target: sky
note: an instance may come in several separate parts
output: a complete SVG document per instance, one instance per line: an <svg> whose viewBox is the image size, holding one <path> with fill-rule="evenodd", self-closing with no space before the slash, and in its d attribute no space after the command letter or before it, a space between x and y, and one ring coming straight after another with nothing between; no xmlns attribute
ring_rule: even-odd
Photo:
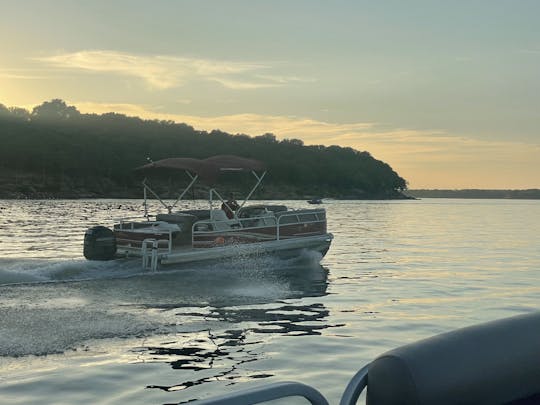
<svg viewBox="0 0 540 405"><path fill-rule="evenodd" d="M540 1L534 0L412 0L408 1L318 0L156 0L150 1L0 0L0 104L30 108L57 97L87 113L117 112L152 119L168 119L186 123L200 130L219 129L233 134L242 133L254 136L272 132L278 139L297 138L308 144L351 146L384 161L408 181L409 188L450 188L509 189L540 188Z"/></svg>

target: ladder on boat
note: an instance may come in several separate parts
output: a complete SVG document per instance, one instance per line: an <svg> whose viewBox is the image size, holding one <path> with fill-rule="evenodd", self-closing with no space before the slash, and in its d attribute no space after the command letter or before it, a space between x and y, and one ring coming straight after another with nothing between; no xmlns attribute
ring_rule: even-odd
<svg viewBox="0 0 540 405"><path fill-rule="evenodd" d="M143 240L141 250L142 248L142 266L143 270L148 270L153 272L157 271L158 266L159 262L159 246L160 244L164 245L165 243L169 248L169 241L165 240L161 240L151 238Z"/></svg>

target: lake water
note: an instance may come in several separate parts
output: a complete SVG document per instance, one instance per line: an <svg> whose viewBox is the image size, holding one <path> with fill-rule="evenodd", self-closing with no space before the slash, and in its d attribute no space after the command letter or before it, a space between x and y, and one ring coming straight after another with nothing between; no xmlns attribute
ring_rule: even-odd
<svg viewBox="0 0 540 405"><path fill-rule="evenodd" d="M0 402L14 404L48 404L99 403L162 404L181 403L264 383L291 380L302 381L320 390L333 404L337 402L350 378L362 366L386 350L455 328L540 309L540 201L427 199L414 201L327 201L328 227L336 238L320 266L317 257L305 257L301 263L265 257L235 260L204 266L186 266L154 274L143 274L139 263L89 262L82 257L82 244L85 228L98 224L111 225L115 218L142 214L141 200L55 201L0 201ZM302 202L282 201L293 208L308 205Z"/></svg>

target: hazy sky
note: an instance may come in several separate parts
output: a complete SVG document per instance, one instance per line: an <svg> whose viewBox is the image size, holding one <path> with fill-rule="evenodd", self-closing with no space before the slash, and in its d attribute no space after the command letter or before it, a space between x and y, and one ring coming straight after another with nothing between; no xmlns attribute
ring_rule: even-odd
<svg viewBox="0 0 540 405"><path fill-rule="evenodd" d="M52 98L60 98L86 112L114 111L149 118L165 118L187 123L198 129L219 129L233 133L246 133L253 136L272 131L278 138L300 138L307 144L341 145L369 151L373 156L386 162L409 181L409 188L540 188L540 0L375 1L257 0L127 1L0 0L0 104L30 108Z"/></svg>

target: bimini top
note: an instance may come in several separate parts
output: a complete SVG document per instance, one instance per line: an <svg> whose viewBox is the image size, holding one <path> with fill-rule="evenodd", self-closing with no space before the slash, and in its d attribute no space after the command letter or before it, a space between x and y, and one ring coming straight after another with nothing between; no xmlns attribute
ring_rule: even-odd
<svg viewBox="0 0 540 405"><path fill-rule="evenodd" d="M235 171L264 170L266 166L262 162L255 160L232 155L218 155L205 159L183 158L168 158L149 163L136 169L138 171L143 171L146 173L157 171L162 171L163 169L176 170L187 170L196 174L205 179L213 179L217 177L220 172L227 171Z"/></svg>

